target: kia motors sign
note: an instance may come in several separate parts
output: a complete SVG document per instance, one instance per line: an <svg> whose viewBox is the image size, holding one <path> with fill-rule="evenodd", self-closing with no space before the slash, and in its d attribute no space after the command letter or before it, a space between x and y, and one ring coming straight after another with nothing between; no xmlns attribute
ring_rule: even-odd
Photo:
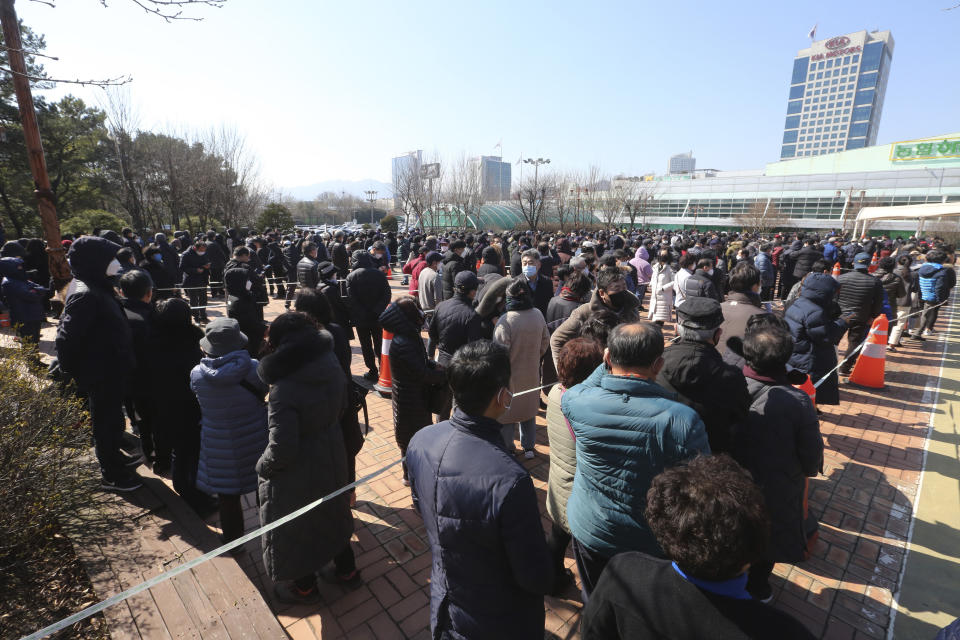
<svg viewBox="0 0 960 640"><path fill-rule="evenodd" d="M835 37L829 40L825 43L825 47L830 50L834 50L843 48L850 44L850 38L846 36L838 36L840 37Z"/></svg>

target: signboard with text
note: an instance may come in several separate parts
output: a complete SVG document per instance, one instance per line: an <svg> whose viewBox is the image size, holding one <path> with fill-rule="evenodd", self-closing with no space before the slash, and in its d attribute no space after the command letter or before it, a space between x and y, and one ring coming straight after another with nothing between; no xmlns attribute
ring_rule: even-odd
<svg viewBox="0 0 960 640"><path fill-rule="evenodd" d="M918 160L924 160L960 157L960 138L955 139L907 141L891 144L890 158L891 162Z"/></svg>

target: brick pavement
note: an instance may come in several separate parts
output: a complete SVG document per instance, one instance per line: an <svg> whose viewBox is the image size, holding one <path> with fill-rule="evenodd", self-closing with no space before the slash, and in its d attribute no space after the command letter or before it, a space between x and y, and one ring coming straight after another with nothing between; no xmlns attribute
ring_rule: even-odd
<svg viewBox="0 0 960 640"><path fill-rule="evenodd" d="M937 338L887 355L887 388L881 392L842 385L840 406L822 408L821 427L826 447L824 473L811 482L811 507L821 520L821 537L810 560L797 565L777 564L772 581L776 606L797 616L819 637L835 639L884 638L891 618L890 606L899 581L920 475L930 414L931 386L936 384L942 345ZM277 604L260 558L259 542L251 542L237 561L263 594L289 635L294 639L327 638L429 638L429 597L430 555L421 520L413 510L409 490L402 485L399 466L358 489L354 543L365 584L351 593L333 584L322 584L323 605L311 607L290 607ZM393 437L391 403L372 394L368 398L371 430L356 463L359 478L399 457ZM547 637L577 638L580 612L579 594L573 587L563 598L545 598ZM544 515L549 449L542 410L538 416L537 459L521 462L531 472ZM244 497L247 528L257 527L258 520L252 495ZM945 327L954 312L952 303L941 313L940 328ZM267 312L268 319L283 311L281 302L272 301ZM364 372L358 348L354 348L354 373ZM566 565L576 571L569 552ZM397 294L399 281L392 281ZM221 314L212 308L211 317Z"/></svg>

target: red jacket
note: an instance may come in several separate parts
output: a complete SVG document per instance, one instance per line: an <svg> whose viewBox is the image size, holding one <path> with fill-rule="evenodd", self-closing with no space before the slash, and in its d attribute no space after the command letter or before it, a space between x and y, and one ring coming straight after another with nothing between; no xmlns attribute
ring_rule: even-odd
<svg viewBox="0 0 960 640"><path fill-rule="evenodd" d="M425 258L423 255L419 255L415 258L407 261L407 262L402 268L402 273L409 275L413 275L416 268L417 267L424 263ZM415 295L418 290L418 282L419 270L417 274L411 278L409 286L408 292Z"/></svg>

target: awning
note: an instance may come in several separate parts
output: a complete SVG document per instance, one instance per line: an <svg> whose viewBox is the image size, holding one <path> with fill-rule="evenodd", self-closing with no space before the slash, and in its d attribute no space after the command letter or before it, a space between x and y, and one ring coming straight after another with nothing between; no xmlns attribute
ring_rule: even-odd
<svg viewBox="0 0 960 640"><path fill-rule="evenodd" d="M911 205L872 207L863 207L858 214L855 221L854 234L856 236L858 228L862 227L861 233L866 230L868 221L885 219L918 220L918 233L922 230L924 221L931 218L956 217L960 216L960 202L949 202L947 203L934 203Z"/></svg>

